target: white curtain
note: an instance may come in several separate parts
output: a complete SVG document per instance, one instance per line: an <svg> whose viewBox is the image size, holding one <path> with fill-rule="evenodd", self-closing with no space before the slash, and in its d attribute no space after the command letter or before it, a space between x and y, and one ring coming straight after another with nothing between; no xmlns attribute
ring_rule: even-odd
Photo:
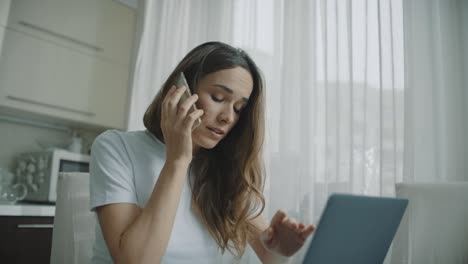
<svg viewBox="0 0 468 264"><path fill-rule="evenodd" d="M404 16L406 84L405 143L405 182L420 182L429 181L436 182L468 180L468 20L468 0L412 0L404 2Z"/></svg>
<svg viewBox="0 0 468 264"><path fill-rule="evenodd" d="M178 61L191 49L197 45L210 40L219 40L244 49L253 57L263 72L266 80L267 116L266 161L268 177L265 193L267 197L266 217L270 218L278 208L284 209L293 217L306 222L316 224L329 194L333 192L343 192L372 195L394 196L395 184L403 179L403 136L404 90L402 0L350 0L284 1L256 0L220 1L216 0L192 1L161 0L157 1L146 1L143 32L138 54L129 122L129 130L143 129L142 118L145 109ZM257 263L251 252L242 261L242 263ZM294 263L298 262L304 252L300 251Z"/></svg>
<svg viewBox="0 0 468 264"><path fill-rule="evenodd" d="M468 0L409 0L403 2L405 61L405 127L404 178L398 192L402 197L408 197L410 202L406 215L403 219L396 237L392 259L393 263L425 263L429 264L450 263L468 263L468 226L466 222L466 204L468 197L466 189L468 178ZM441 227L428 232L435 226Z"/></svg>

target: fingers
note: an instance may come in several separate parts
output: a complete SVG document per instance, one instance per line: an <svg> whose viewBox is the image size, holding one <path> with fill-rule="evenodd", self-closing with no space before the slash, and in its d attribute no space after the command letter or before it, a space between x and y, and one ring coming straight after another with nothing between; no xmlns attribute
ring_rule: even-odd
<svg viewBox="0 0 468 264"><path fill-rule="evenodd" d="M276 247L278 243L278 239L275 239L275 231L276 227L280 226L283 220L286 216L285 212L281 210L278 210L272 218L270 225L264 232L263 235L264 233L263 239L265 244L268 248L272 248Z"/></svg>
<svg viewBox="0 0 468 264"><path fill-rule="evenodd" d="M203 110L196 111L195 103L198 99L198 95L195 94L189 97L184 94L187 88L183 86L176 88L176 86L172 86L168 92L162 103L163 110L162 117L167 122L173 122L178 119L184 126L182 127L195 129L201 122L200 118L203 114ZM182 97L187 98L181 101Z"/></svg>
<svg viewBox="0 0 468 264"><path fill-rule="evenodd" d="M167 105L174 96L174 94L178 91L182 91L182 88L186 89L184 88L186 87L181 87L177 88L174 84L169 90L165 96L162 103Z"/></svg>
<svg viewBox="0 0 468 264"><path fill-rule="evenodd" d="M184 86L180 86L182 87L179 87L170 95L168 103L170 107L177 109L179 102L187 88Z"/></svg>
<svg viewBox="0 0 468 264"><path fill-rule="evenodd" d="M300 232L300 235L304 240L307 239L308 236L312 234L313 231L315 231L315 226L311 225L310 225L306 227Z"/></svg>
<svg viewBox="0 0 468 264"><path fill-rule="evenodd" d="M192 130L201 122L200 119L204 112L201 108L190 113L185 119L184 124L185 128L192 128ZM197 123L194 127L194 125L197 120Z"/></svg>
<svg viewBox="0 0 468 264"><path fill-rule="evenodd" d="M286 216L286 213L284 211L280 210L279 209L273 217L271 221L271 226L274 226L282 223Z"/></svg>
<svg viewBox="0 0 468 264"><path fill-rule="evenodd" d="M172 95L176 88L173 84L169 90L163 100L162 103L161 108L162 106L161 121L162 121L167 119L168 115L167 106L168 102L168 98Z"/></svg>
<svg viewBox="0 0 468 264"><path fill-rule="evenodd" d="M285 217L282 222L285 225L291 229L296 230L297 230L299 226L296 220L297 219L286 217Z"/></svg>
<svg viewBox="0 0 468 264"><path fill-rule="evenodd" d="M301 231L305 228L304 224L299 222L294 218L289 218L284 211L280 210L278 210L276 214L273 217L271 222L271 226L282 225L283 225L295 231Z"/></svg>
<svg viewBox="0 0 468 264"><path fill-rule="evenodd" d="M186 88L185 86L179 87L177 88L173 85L166 95L162 103L164 109L167 114L172 113L174 114L177 113L177 109L178 103L184 92Z"/></svg>
<svg viewBox="0 0 468 264"><path fill-rule="evenodd" d="M315 225L306 225L302 222L298 222L296 219L287 217L286 213L280 210L278 210L276 214L272 218L270 227L268 228L272 230L277 228L280 230L290 230L290 234L297 238L298 242L303 243L312 233L315 229ZM273 241L268 241L271 242Z"/></svg>
<svg viewBox="0 0 468 264"><path fill-rule="evenodd" d="M198 99L198 95L196 94L194 94L184 101L178 106L177 115L185 116L188 113L193 111L197 109L196 108L194 104Z"/></svg>
<svg viewBox="0 0 468 264"><path fill-rule="evenodd" d="M262 232L261 236L262 240L266 243L270 243L273 237L273 229L274 228L270 227L268 228Z"/></svg>
<svg viewBox="0 0 468 264"><path fill-rule="evenodd" d="M267 247L268 248L273 248L277 246L278 242L278 241L276 238L275 240L274 231L272 227L270 227L264 231L264 240L263 238L264 243Z"/></svg>
<svg viewBox="0 0 468 264"><path fill-rule="evenodd" d="M172 85L168 92L167 91L166 97L170 96L176 91L177 87L174 85Z"/></svg>
<svg viewBox="0 0 468 264"><path fill-rule="evenodd" d="M291 230L297 233L301 238L305 240L315 229L315 226L311 225L306 226L306 225L302 223L297 221L296 219L292 218L285 217L282 222L281 224L282 224Z"/></svg>
<svg viewBox="0 0 468 264"><path fill-rule="evenodd" d="M175 114L176 107L177 106L172 103L171 104L173 97L174 99L175 94L179 89L178 90L174 84L167 93L162 102L162 114L161 119L164 120L171 120L172 118ZM180 99L180 94L179 97Z"/></svg>
<svg viewBox="0 0 468 264"><path fill-rule="evenodd" d="M271 227L267 229L267 239L270 240L273 238L273 232L274 234L273 229L273 227L272 229Z"/></svg>

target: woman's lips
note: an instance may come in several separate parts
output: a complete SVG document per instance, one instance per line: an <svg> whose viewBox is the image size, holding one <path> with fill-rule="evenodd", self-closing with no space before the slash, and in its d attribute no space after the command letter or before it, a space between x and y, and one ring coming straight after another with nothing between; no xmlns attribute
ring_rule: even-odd
<svg viewBox="0 0 468 264"><path fill-rule="evenodd" d="M217 137L221 137L226 133L223 130L215 128L210 127L206 127L210 130L211 134L215 135Z"/></svg>

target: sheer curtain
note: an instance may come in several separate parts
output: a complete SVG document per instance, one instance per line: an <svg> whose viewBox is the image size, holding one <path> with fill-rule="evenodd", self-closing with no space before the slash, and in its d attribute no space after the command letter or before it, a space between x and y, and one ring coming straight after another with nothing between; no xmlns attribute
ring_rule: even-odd
<svg viewBox="0 0 468 264"><path fill-rule="evenodd" d="M404 182L397 193L410 198L410 204L396 236L392 260L396 263L468 263L468 232L466 204L468 200L467 186L468 182L468 104L468 0L411 0L403 2L405 61L405 123ZM444 227L427 233L435 226Z"/></svg>
<svg viewBox="0 0 468 264"><path fill-rule="evenodd" d="M363 0L272 1L268 0L210 1L166 1L146 1L143 32L137 59L129 123L129 130L144 128L141 120L145 109L177 62L192 48L205 41L219 40L244 49L253 57L263 72L266 80L267 113L266 162L268 176L265 191L267 199L266 217L270 218L279 209L284 209L293 217L309 223L317 222L329 194L335 192L345 192L358 194L394 196L394 183L402 180L404 90L402 1L388 0L373 1ZM241 263L257 263L256 259L247 255ZM302 250L295 261L302 257Z"/></svg>
<svg viewBox="0 0 468 264"><path fill-rule="evenodd" d="M406 107L405 120L406 131L405 136L405 182L438 182L468 180L468 101L468 1L458 0L434 0L430 1L420 0L411 0L404 3L404 14L406 81L407 89L405 103Z"/></svg>

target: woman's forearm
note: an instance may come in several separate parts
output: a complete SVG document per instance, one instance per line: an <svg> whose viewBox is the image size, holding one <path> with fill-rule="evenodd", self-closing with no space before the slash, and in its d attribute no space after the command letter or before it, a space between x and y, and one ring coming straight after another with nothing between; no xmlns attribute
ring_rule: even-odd
<svg viewBox="0 0 468 264"><path fill-rule="evenodd" d="M130 226L123 234L120 241L120 248L124 255L125 263L159 263L166 250L172 229L186 176L189 163L183 162L166 162L161 172L148 202L141 212Z"/></svg>

